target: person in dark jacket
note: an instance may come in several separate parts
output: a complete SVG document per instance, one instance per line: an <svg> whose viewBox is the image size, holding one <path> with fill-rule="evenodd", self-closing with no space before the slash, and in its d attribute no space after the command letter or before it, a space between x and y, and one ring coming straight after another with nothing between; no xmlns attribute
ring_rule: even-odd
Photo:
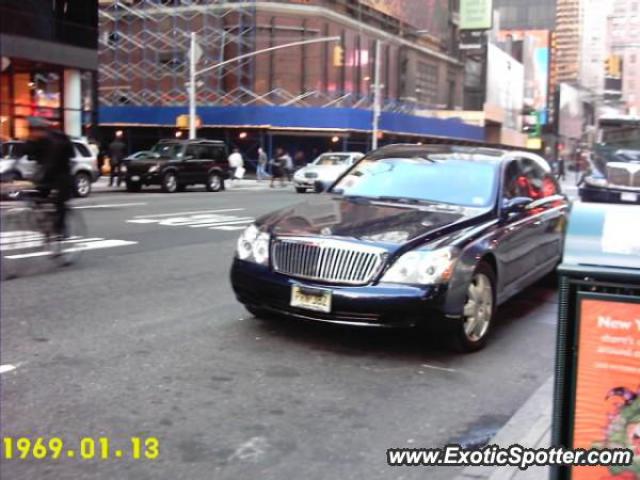
<svg viewBox="0 0 640 480"><path fill-rule="evenodd" d="M122 132L118 131L115 138L109 146L110 165L111 169L109 185L111 187L115 182L119 188L122 179L121 172L121 167L126 154L126 146L122 140L121 141Z"/></svg>
<svg viewBox="0 0 640 480"><path fill-rule="evenodd" d="M73 195L73 177L71 173L71 161L75 154L72 142L66 134L54 128L52 124L39 117L29 117L30 137L26 147L29 156L35 159L38 165L38 169L35 179L38 190L44 194L55 191L53 199L56 209L55 229L57 234L66 235L66 203Z"/></svg>

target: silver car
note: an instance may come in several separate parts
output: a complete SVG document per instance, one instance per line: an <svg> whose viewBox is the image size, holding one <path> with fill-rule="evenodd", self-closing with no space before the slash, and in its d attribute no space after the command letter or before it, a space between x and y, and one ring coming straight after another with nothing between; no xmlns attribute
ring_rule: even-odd
<svg viewBox="0 0 640 480"><path fill-rule="evenodd" d="M25 152L25 141L9 141L0 144L0 177L3 182L8 182L18 180L32 180L37 170L37 163L33 158L28 158ZM96 157L92 152L87 143L82 140L72 139L75 155L72 159L71 166L74 179L74 194L78 197L87 197L91 192L92 184L99 178L99 174Z"/></svg>
<svg viewBox="0 0 640 480"><path fill-rule="evenodd" d="M309 189L314 190L316 182L320 182L324 184L332 183L352 165L365 155L359 152L341 152L337 153L323 153L312 162L300 169L294 174L293 181L295 188L298 193L304 193Z"/></svg>

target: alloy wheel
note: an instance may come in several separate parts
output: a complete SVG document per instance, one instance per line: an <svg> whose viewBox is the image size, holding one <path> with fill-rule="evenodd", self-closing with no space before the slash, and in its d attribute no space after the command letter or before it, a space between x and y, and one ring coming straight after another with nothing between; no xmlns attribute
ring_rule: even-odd
<svg viewBox="0 0 640 480"><path fill-rule="evenodd" d="M484 273L478 272L473 277L468 289L467 297L467 301L464 307L464 332L469 341L474 342L480 341L486 334L489 328L493 312L493 289L491 281Z"/></svg>

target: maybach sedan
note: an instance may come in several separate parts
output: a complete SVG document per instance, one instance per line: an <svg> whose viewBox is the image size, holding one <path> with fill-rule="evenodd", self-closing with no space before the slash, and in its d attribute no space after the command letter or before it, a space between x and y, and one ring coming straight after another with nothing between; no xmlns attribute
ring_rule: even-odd
<svg viewBox="0 0 640 480"><path fill-rule="evenodd" d="M460 352L482 349L492 328L497 306L554 270L561 259L568 203L544 158L525 152L446 146L391 145L368 154L348 170L322 195L310 197L307 201L263 216L245 230L239 239L230 277L236 297L256 317L272 315L355 326L390 327L436 325L427 331L443 333Z"/></svg>

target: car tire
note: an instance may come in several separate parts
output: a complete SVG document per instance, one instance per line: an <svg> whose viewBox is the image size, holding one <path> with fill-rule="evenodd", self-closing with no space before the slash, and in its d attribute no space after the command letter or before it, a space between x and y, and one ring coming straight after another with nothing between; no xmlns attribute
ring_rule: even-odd
<svg viewBox="0 0 640 480"><path fill-rule="evenodd" d="M477 266L468 287L462 318L455 323L452 338L454 348L459 352L468 353L482 349L486 344L492 328L496 309L496 275L492 267L482 260Z"/></svg>
<svg viewBox="0 0 640 480"><path fill-rule="evenodd" d="M256 318L264 318L266 317L266 313L262 310L256 307L245 305L245 309L252 315Z"/></svg>
<svg viewBox="0 0 640 480"><path fill-rule="evenodd" d="M297 193L302 193L300 194L306 193L307 189L303 187L296 187L295 189Z"/></svg>
<svg viewBox="0 0 640 480"><path fill-rule="evenodd" d="M135 193L136 192L140 192L142 188L142 184L139 182L126 181L126 190L129 192Z"/></svg>
<svg viewBox="0 0 640 480"><path fill-rule="evenodd" d="M175 172L166 172L162 178L161 187L163 192L168 193L175 193L178 188L178 181Z"/></svg>
<svg viewBox="0 0 640 480"><path fill-rule="evenodd" d="M219 173L212 172L208 175L206 186L207 191L212 192L220 192L223 188L223 179Z"/></svg>
<svg viewBox="0 0 640 480"><path fill-rule="evenodd" d="M91 177L88 173L84 172L79 172L74 175L74 193L76 197L80 198L84 198L89 196L91 192Z"/></svg>

